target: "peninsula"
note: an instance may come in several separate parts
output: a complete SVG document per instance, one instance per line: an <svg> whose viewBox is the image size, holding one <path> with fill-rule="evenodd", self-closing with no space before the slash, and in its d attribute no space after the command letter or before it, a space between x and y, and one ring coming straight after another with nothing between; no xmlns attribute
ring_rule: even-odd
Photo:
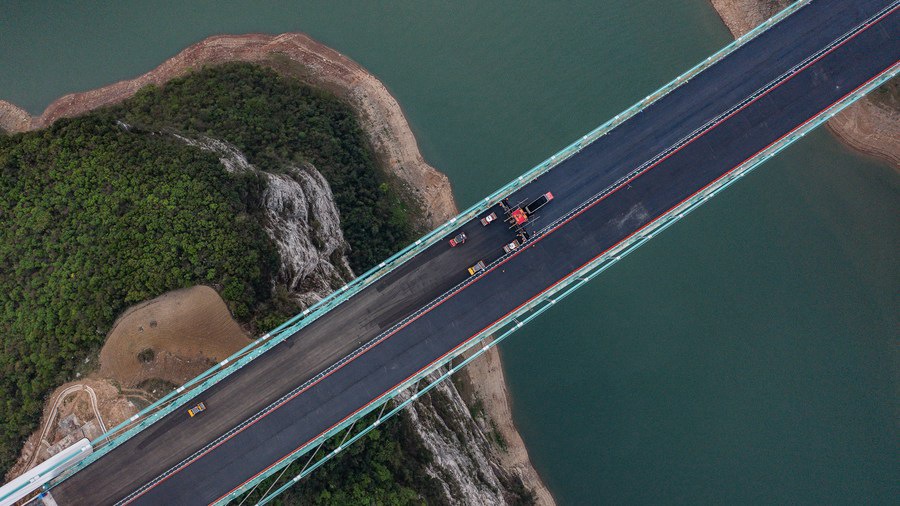
<svg viewBox="0 0 900 506"><path fill-rule="evenodd" d="M195 44L144 75L91 91L67 95L51 104L40 117L33 117L11 103L0 101L0 129L10 134L42 130L65 118L76 118L128 102L133 97L166 89L168 83L197 78L198 69L214 69L237 62L274 70L277 74L326 93L351 107L387 183L396 188L393 206L402 206L412 231L427 231L457 214L448 179L424 161L399 104L376 78L355 62L301 33L275 35L214 36ZM452 408L436 410L433 406L415 406L403 423L416 425L411 429L429 454L439 453L453 446L440 443L442 438L460 439L483 455L483 464L474 470L465 456L449 453L423 466L422 472L438 483L437 497L461 493L470 501L532 502L553 505L553 500L530 463L524 444L513 423L498 353L494 349L469 367L456 383L448 383L438 392ZM125 399L152 401L155 389L173 388L214 361L240 348L246 340L231 319L220 314L225 308L215 292L200 286L136 304L119 318L99 355L100 370L85 368L95 390L107 393L100 406L108 405L106 425L112 425L134 412L122 407ZM278 270L290 297L304 307L351 279L350 267L358 271L366 262L341 259L348 249L339 245L327 248L325 258L299 259L286 253L290 246L310 240L296 236L291 244L283 239L293 219L274 203L270 193L265 193L269 227L282 227L272 235L281 258ZM290 181L255 166L227 142L168 131L187 144L213 154L231 171L255 172L267 179L270 190L284 183L278 202L292 198L282 190L296 188L307 200L304 206L330 198L328 187L317 183L296 185L304 177L294 174ZM219 315L210 317L229 338L210 347L209 337L187 342L161 330L164 322L175 327L198 317L190 308ZM74 390L69 382L48 398L43 428L34 434L9 478L36 462L41 446L53 443L43 439L48 425L54 423L60 399ZM328 205L304 227L328 227ZM263 332L275 320L244 324L244 334ZM92 416L69 405L68 413L78 413L82 422ZM458 420L433 421L450 412ZM316 180L315 167L300 169ZM102 388L108 380L125 388ZM348 237L349 244L358 249L360 240ZM325 234L319 241L328 243L336 235ZM119 127L127 130L136 127L124 120ZM255 72L237 68L233 72ZM229 302L233 315L240 317Z"/></svg>

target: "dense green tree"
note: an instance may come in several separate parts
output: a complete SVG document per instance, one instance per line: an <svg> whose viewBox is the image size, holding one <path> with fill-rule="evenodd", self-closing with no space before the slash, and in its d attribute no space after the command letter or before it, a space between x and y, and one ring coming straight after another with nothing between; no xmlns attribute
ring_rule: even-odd
<svg viewBox="0 0 900 506"><path fill-rule="evenodd" d="M269 282L278 263L277 254L258 220L249 218L258 211L248 207L240 196L258 191L259 181L254 175L229 175L215 157L169 138L129 133L102 117L92 116L58 122L44 131L0 138L0 338L3 347L0 356L0 396L3 402L0 417L0 463L9 466L23 437L33 429L48 390L70 378L79 363L101 345L115 317L127 306L173 289L203 283L220 287L232 312L246 322L270 296Z"/></svg>
<svg viewBox="0 0 900 506"><path fill-rule="evenodd" d="M379 168L350 108L333 96L250 64L230 64L202 70L158 87L149 86L121 105L74 119L64 119L39 132L0 137L0 405L0 468L11 466L25 438L36 428L40 411L51 389L72 378L87 357L96 352L117 315L127 306L177 288L203 283L216 287L240 322L262 329L273 327L297 311L282 287L271 285L279 264L276 249L264 232L260 196L266 182L255 174L229 174L212 154L185 144L170 134L203 135L233 143L260 169L276 172L303 161L313 163L328 180L338 205L344 234L351 246L351 266L360 273L411 241L413 230L400 193ZM319 470L305 486L287 497L286 502L333 504L413 504L437 497L435 482L421 472L428 453L416 444L408 422L395 418Z"/></svg>
<svg viewBox="0 0 900 506"><path fill-rule="evenodd" d="M413 433L412 422L403 414L386 421L317 469L296 485L286 491L273 502L277 505L356 506L386 505L403 506L446 503L440 484L423 470L432 461L433 456L421 443L419 437ZM306 455L271 477L240 499L249 504L257 503L270 491L285 484L305 468L310 455ZM337 436L327 442L315 455L320 459L336 448L343 436ZM371 414L356 423L356 427L363 427L375 421L375 415Z"/></svg>
<svg viewBox="0 0 900 506"><path fill-rule="evenodd" d="M225 140L240 149L254 165L263 170L278 172L293 164L309 161L324 175L332 190L341 218L343 232L351 247L349 258L351 267L360 274L414 239L409 214L398 192L377 167L372 152L351 108L329 93L305 85L294 79L280 76L272 70L244 63L231 63L202 70L166 84L163 88L147 87L108 114L145 130L176 131Z"/></svg>

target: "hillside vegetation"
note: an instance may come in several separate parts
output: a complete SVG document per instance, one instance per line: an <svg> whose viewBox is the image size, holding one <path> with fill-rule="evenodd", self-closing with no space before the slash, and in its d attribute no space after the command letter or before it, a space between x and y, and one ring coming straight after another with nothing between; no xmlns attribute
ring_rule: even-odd
<svg viewBox="0 0 900 506"><path fill-rule="evenodd" d="M125 133L106 119L94 116L72 120L64 120L43 131L0 139L0 362L0 465L10 467L23 439L34 429L48 391L70 378L84 359L99 348L116 316L129 305L176 288L204 282L219 287L234 314L245 321L269 294L268 282L277 263L275 252L258 222L252 219L247 196L257 192L260 182L251 176L236 177L225 174L215 157L166 138Z"/></svg>
<svg viewBox="0 0 900 506"><path fill-rule="evenodd" d="M399 196L376 166L374 157L350 107L327 92L311 88L294 79L281 77L271 70L244 63L232 63L202 70L187 77L171 81L162 90L149 85L122 106L112 110L111 114L127 123L149 130L174 130L190 134L208 135L234 144L258 168L272 172L282 171L286 165L309 161L325 176L332 190L341 218L343 232L352 249L349 255L351 269L360 274L413 239L408 213Z"/></svg>
<svg viewBox="0 0 900 506"><path fill-rule="evenodd" d="M279 263L277 251L264 230L260 196L266 182L253 174L228 174L213 154L186 145L169 133L207 135L234 144L261 170L276 171L300 162L312 162L329 181L341 215L343 232L351 247L350 263L360 273L403 246L412 236L408 214L399 195L379 169L350 108L332 96L250 64L231 64L202 70L158 88L149 87L121 105L74 119L61 120L45 130L0 138L0 438L0 468L10 468L26 436L35 430L44 400L53 388L73 377L100 346L117 315L128 305L174 289L202 283L216 287L237 319L245 324L269 323L294 311L273 286ZM323 469L303 496L351 505L370 495L392 504L420 502L429 481L418 469L424 453L380 436L405 431L399 419L384 425L358 448Z"/></svg>

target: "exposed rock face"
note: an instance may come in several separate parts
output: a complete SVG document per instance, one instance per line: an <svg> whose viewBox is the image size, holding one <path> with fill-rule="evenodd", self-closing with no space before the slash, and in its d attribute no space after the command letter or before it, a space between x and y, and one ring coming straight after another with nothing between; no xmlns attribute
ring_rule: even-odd
<svg viewBox="0 0 900 506"><path fill-rule="evenodd" d="M134 95L140 88L151 84L159 86L202 66L237 61L249 62L271 67L316 87L327 89L350 103L360 116L361 123L381 164L387 172L398 176L408 187L425 210L424 225L437 226L453 216L444 211L454 208L453 197L447 177L430 166L419 152L415 138L398 103L381 82L353 60L301 33L287 33L278 35L257 34L212 36L185 49L156 68L134 79L126 80L94 90L63 96L48 106L41 116L34 117L14 104L0 100L0 129L13 133L37 129L50 125L59 118L82 115L94 109L119 103Z"/></svg>
<svg viewBox="0 0 900 506"><path fill-rule="evenodd" d="M397 101L377 78L348 57L300 33L288 33L279 35L254 34L213 36L193 45L142 76L86 92L61 96L37 118L8 102L0 100L0 129L12 133L39 129L62 117L73 117L123 101L148 84L161 85L198 67L241 60L264 65L311 85L328 90L348 102L360 116L360 122L384 171L399 178L423 208L422 228L434 228L458 213L448 178L429 165L421 155L414 136ZM344 254L347 247L343 238L334 233L329 206L334 207L329 190L314 167L286 168L284 175L264 173L270 184L266 199L269 235L277 242L282 261L280 275L296 300L308 306L335 288L335 271L343 283L353 277ZM454 440L447 422L428 421L433 414L416 405L416 417L423 423L419 434L441 462L455 462L457 471L440 474L447 481L446 491L468 490L465 503L490 504L498 497L494 484L507 483L504 502L520 502L526 495L510 492L520 486L535 491L538 504L555 504L530 462L526 449L514 426L496 349L492 349L471 365L462 380L482 385L493 395L483 409L510 448L493 453L489 467L464 460L459 451L478 447L484 456L491 444L483 431L468 431L465 438ZM192 139L182 137L183 141L216 153L228 171L257 171L237 149L215 139ZM467 481L461 471L475 468L481 477L494 473L494 479ZM459 396L450 395L450 402L465 416L469 413ZM501 466L514 471L514 477L506 479ZM464 499L447 496L447 503L462 503ZM440 388L455 391L456 387L450 383ZM454 449L447 441L459 441Z"/></svg>
<svg viewBox="0 0 900 506"><path fill-rule="evenodd" d="M277 246L281 260L279 276L295 300L303 306L310 306L354 277L345 254L350 249L340 229L340 218L330 187L325 179L312 164L284 167L285 172L277 174L263 171L249 163L245 155L229 143L209 137L191 138L177 134L172 134L185 143L216 154L228 172L255 172L266 178L266 188L263 194L263 203L266 209L265 229Z"/></svg>
<svg viewBox="0 0 900 506"><path fill-rule="evenodd" d="M300 167L285 167L285 174L274 174L263 171L249 163L245 155L229 143L209 137L191 138L178 134L173 134L183 142L215 154L229 172L256 172L266 177L267 187L263 194L267 220L264 226L278 247L281 259L280 276L294 298L304 306L311 305L354 277L344 254L349 248L341 232L339 214L327 181L310 163ZM416 434L435 457L434 463L425 471L440 482L447 502L451 504L503 504L522 501L526 494L521 479L501 469L493 455L491 441L473 417L454 385L445 381L428 395L411 404L407 412ZM405 392L400 398L408 398L412 392Z"/></svg>
<svg viewBox="0 0 900 506"><path fill-rule="evenodd" d="M470 505L475 504L513 504L528 503L531 499L530 493L526 491L519 477L510 473L499 466L494 455L496 450L484 428L475 420L452 382L444 381L429 393L410 405L406 411L416 432L425 446L434 456L434 462L425 470L441 484L445 497L450 504ZM413 393L409 391L398 396L400 400L408 399Z"/></svg>
<svg viewBox="0 0 900 506"><path fill-rule="evenodd" d="M218 157L220 162L229 173L254 172L258 172L257 168L250 164L245 155L234 146L226 142L206 136L194 139L176 133L172 135L186 144L214 153ZM128 130L130 126L118 120L119 125Z"/></svg>
<svg viewBox="0 0 900 506"><path fill-rule="evenodd" d="M344 253L349 247L342 234L338 213L329 185L322 175L310 163L300 167L290 167L288 174L267 174L267 188L263 196L268 218L266 229L277 244L282 258L281 276L287 281L288 289L294 293L301 292L301 302L309 306L354 277ZM312 287L325 287L321 290L309 289L309 280L313 280Z"/></svg>

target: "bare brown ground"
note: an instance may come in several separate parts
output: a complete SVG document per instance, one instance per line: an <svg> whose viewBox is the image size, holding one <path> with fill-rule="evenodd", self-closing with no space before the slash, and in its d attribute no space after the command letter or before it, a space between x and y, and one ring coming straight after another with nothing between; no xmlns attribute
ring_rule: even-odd
<svg viewBox="0 0 900 506"><path fill-rule="evenodd" d="M118 381L123 387L135 387L150 379L160 379L179 385L198 375L215 363L229 356L251 342L239 325L232 317L226 305L216 291L207 286L195 286L188 289L173 291L129 308L116 322L100 352L100 375ZM139 354L148 349L153 351L154 358L146 362L139 359Z"/></svg>
<svg viewBox="0 0 900 506"><path fill-rule="evenodd" d="M846 144L858 151L888 162L896 170L900 170L900 113L898 109L873 100L870 94L849 106L827 122L830 131ZM790 4L792 0L709 0L735 38L739 37Z"/></svg>
<svg viewBox="0 0 900 506"><path fill-rule="evenodd" d="M40 129L63 117L72 117L123 101L148 84L161 85L200 66L235 61L257 62L332 92L351 103L360 114L364 128L380 161L390 173L398 176L413 191L425 211L425 224L434 228L457 213L448 178L425 162L398 103L380 81L351 59L300 33L274 35L213 36L188 48L145 75L87 92L67 95L55 101L37 118L11 103L0 100L0 129L12 133ZM210 363L224 358L249 342L216 293L208 287L195 287L182 293L174 292L132 308L120 318L101 353L101 373L124 385L135 385L148 378L160 378L180 384L206 369ZM487 414L492 419L509 448L497 452L503 467L517 473L529 488L533 489L539 504L556 504L530 462L526 448L513 421L499 354L495 347L469 365L461 378L472 395L482 400ZM900 121L896 112L864 98L828 122L830 129L851 146L900 166ZM786 6L789 0L710 0L736 38ZM137 410L106 380L91 380L100 399L101 413L111 427ZM20 473L36 447L47 419L25 445L21 460L8 476ZM155 350L155 360L141 364L136 355L147 348ZM70 412L61 408L56 420L75 412L79 403L72 400ZM48 402L48 408L57 396L68 384L57 390Z"/></svg>
<svg viewBox="0 0 900 506"><path fill-rule="evenodd" d="M114 427L138 411L136 406L120 395L119 391L109 380L97 378L88 378L79 381L67 383L57 388L49 398L38 430L29 437L24 446L19 459L7 474L6 479L10 480L50 457L54 446L62 442L66 437L73 443L82 438L94 439L102 434L88 391L79 388L90 387L96 395L98 411L106 428ZM79 427L74 429L61 427L59 422L74 414L81 423ZM55 405L57 411L51 411Z"/></svg>
<svg viewBox="0 0 900 506"><path fill-rule="evenodd" d="M31 126L33 119L27 112L4 100L0 100L0 129L10 133L14 133L31 130Z"/></svg>
<svg viewBox="0 0 900 506"><path fill-rule="evenodd" d="M234 61L243 61L262 64L314 86L323 88L348 101L360 115L362 125L382 166L391 174L397 176L415 196L424 212L423 226L436 227L458 213L448 178L426 163L418 149L416 140L398 103L381 82L353 60L303 34L289 33L276 36L258 34L213 36L191 46L147 74L92 91L67 95L55 101L37 118L12 104L0 100L0 129L13 133L42 128L63 117L76 117L97 108L120 103L148 84L163 85L168 81L201 66ZM112 333L101 355L101 374L110 374L124 384L132 384L150 376L166 377L179 384L206 368L197 363L186 364L178 360L204 360L193 352L202 349L168 339L144 341L151 317L146 311L135 315L126 315L121 318L113 332L128 321L121 333L131 335L107 350L113 340ZM502 465L521 476L526 486L534 491L540 505L553 505L555 501L531 464L524 444L513 421L499 354L496 349L491 349L468 367L462 378L484 399L485 411L507 443L507 450L497 452ZM144 344L151 342L160 347L153 365L134 363ZM220 359L230 354L218 349L205 356ZM144 327L144 331L135 331L135 324Z"/></svg>
<svg viewBox="0 0 900 506"><path fill-rule="evenodd" d="M830 131L850 146L859 151L889 162L896 170L900 170L900 110L883 105L867 96L847 108L827 122Z"/></svg>
<svg viewBox="0 0 900 506"><path fill-rule="evenodd" d="M42 421L37 431L26 441L19 459L7 475L7 479L12 479L83 437L93 440L134 414L163 394L141 384L147 380L160 380L179 385L203 372L216 362L232 354L250 342L216 291L207 286L196 286L186 289L173 291L128 308L116 322L100 352L100 369L83 380L64 384L55 390L45 406ZM97 397L97 406L102 422L97 420L88 388L92 390ZM138 355L148 349L153 351L154 359L143 362ZM60 421L75 414L74 425L60 426ZM132 400L142 405L137 407Z"/></svg>

